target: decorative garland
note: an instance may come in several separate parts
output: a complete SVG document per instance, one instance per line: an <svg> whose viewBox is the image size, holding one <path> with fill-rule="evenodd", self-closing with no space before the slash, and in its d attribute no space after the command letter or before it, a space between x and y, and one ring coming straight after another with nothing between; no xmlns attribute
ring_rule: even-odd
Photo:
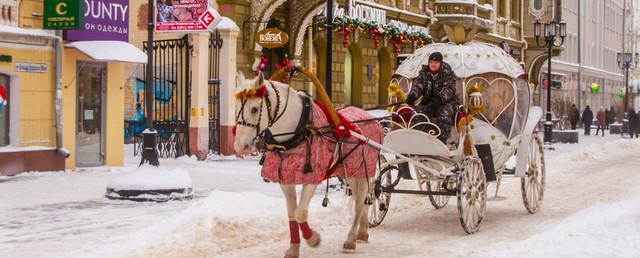
<svg viewBox="0 0 640 258"><path fill-rule="evenodd" d="M263 47L261 51L260 62L257 67L256 75L259 72L263 72L264 70L271 62L268 57L274 50L279 60L275 65L276 69L279 70L290 65L290 62L288 58L288 52L289 52L287 48L283 46L278 48L267 48ZM272 19L268 21L266 28L279 28L280 24L279 20ZM287 83L288 77L286 73L282 78L280 82Z"/></svg>
<svg viewBox="0 0 640 258"><path fill-rule="evenodd" d="M431 37L423 32L417 31L403 31L395 25L390 24L382 25L374 21L360 19L343 16L339 17L334 18L333 25L334 31L338 32L344 36L343 47L346 48L350 45L350 40L349 36L352 31L363 34L366 33L373 37L376 48L380 48L380 37L389 39L394 46L396 54L401 54L401 45L411 42L416 42L419 48L432 42ZM326 16L321 16L316 21L316 27L322 30L326 21Z"/></svg>

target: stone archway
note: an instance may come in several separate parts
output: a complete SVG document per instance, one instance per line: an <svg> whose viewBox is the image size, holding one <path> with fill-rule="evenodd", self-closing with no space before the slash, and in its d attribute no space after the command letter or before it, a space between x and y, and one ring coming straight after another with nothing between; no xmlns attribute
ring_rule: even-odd
<svg viewBox="0 0 640 258"><path fill-rule="evenodd" d="M311 9L311 11L305 13L305 15L300 24L296 28L295 34L293 38L294 46L294 51L293 55L295 59L299 58L302 54L304 44L305 34L307 28L313 20L313 17L323 9L326 5L326 3L322 3L317 5Z"/></svg>

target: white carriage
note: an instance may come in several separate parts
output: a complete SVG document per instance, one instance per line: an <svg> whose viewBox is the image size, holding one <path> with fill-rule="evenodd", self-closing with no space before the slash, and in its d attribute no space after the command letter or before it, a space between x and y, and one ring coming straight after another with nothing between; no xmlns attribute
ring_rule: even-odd
<svg viewBox="0 0 640 258"><path fill-rule="evenodd" d="M524 205L528 212L534 213L539 210L543 196L545 180L545 169L542 143L533 131L542 114L541 108L532 105L531 90L520 65L508 54L498 47L482 43L468 43L461 45L450 43L437 43L420 48L400 65L393 78L406 92L432 52L439 51L444 55L444 61L450 65L458 77L457 92L462 111L466 112L465 124L456 124L452 130L453 145L447 146L437 139L440 129L424 115L415 113L411 116L398 115L404 107L391 112L391 118L382 121L387 130L383 145L369 141L367 143L382 150L381 160L373 191L373 203L369 211L370 226L377 226L382 222L389 208L392 193L401 193L427 195L435 208L444 208L451 196L456 196L462 229L471 234L477 231L484 216L487 198L487 180L496 182L496 197L501 180L506 176L513 176L521 179L521 186ZM409 171L417 182L420 190L400 189L399 183ZM515 166L506 166L509 160L515 160ZM416 130L419 126L431 128L427 130ZM475 107L477 112L468 112Z"/></svg>

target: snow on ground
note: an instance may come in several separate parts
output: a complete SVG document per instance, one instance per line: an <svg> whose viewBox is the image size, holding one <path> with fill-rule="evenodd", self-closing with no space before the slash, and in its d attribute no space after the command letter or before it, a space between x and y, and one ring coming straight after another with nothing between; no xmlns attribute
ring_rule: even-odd
<svg viewBox="0 0 640 258"><path fill-rule="evenodd" d="M184 169L191 176L195 193L195 200L160 203L139 203L107 200L103 197L106 184L114 178L134 171L139 161L129 149L125 167L81 169L72 172L30 173L0 179L0 257L281 257L288 244L287 222L284 200L277 185L264 183L259 176L259 167L256 160L241 160L230 157L213 157L207 162L197 162L193 158L163 159L160 164L167 169ZM556 150L546 152L548 177L542 210L538 214L528 215L522 204L519 179L505 179L499 193L507 200L488 202L485 218L479 233L467 236L460 227L454 198L450 199L448 206L440 210L433 209L425 197L393 194L390 211L381 226L370 230L370 244L359 244L356 254L342 254L340 249L347 233L353 204L341 192L331 191L329 208L321 207L324 185L320 186L310 208L310 225L323 235L322 247L315 249L302 246L303 257L504 257L640 257L640 221L640 190L635 190L640 183L640 140L622 139L618 136L580 137L581 144L555 144ZM414 189L415 182L404 181L401 186ZM496 187L492 186L488 189L491 197Z"/></svg>

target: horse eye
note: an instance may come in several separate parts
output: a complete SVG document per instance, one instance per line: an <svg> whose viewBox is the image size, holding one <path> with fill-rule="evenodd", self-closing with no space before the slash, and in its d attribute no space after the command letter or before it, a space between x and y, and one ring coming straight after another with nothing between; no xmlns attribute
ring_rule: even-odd
<svg viewBox="0 0 640 258"><path fill-rule="evenodd" d="M258 108L256 107L254 107L251 109L251 113L254 114L258 112Z"/></svg>

